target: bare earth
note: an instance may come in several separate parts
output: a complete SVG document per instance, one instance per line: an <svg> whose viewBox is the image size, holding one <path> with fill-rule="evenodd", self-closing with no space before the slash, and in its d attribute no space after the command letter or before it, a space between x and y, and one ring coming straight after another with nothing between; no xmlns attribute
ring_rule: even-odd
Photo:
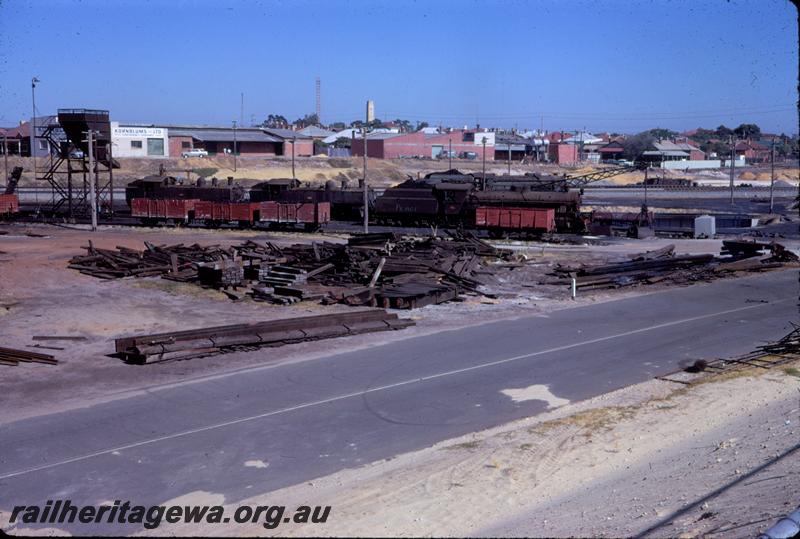
<svg viewBox="0 0 800 539"><path fill-rule="evenodd" d="M541 387L515 391L510 398L545 400L552 409L546 414L441 443L433 447L245 500L238 504L332 505L331 519L324 525L283 525L272 531L257 525L162 527L152 534L224 535L431 536L486 535L531 536L627 536L649 530L658 537L710 535L750 538L799 504L800 474L796 468L798 454L788 452L800 441L800 380L796 364L785 369L741 374L692 386L653 380L587 401L570 403ZM104 228L96 234L77 228L13 224L0 239L0 338L4 345L55 354L61 362L57 367L35 364L0 368L0 424L36 415L113 399L150 388L263 364L263 354L234 353L146 366L130 366L110 357L116 336L291 316L348 308L303 303L285 308L245 301L233 303L218 292L155 278L102 281L65 268L68 260L91 238L97 247L142 247L143 240L159 243L231 244L248 238L284 243L312 240L312 236L234 231ZM674 242L678 253L718 253L720 240L653 240L608 241L606 245L552 245L517 242L503 243L529 259L521 268L497 269L497 282L489 286L498 299L477 297L401 314L415 318L419 325L407 330L272 348L269 364L302 361L375 344L495 320L540 314L589 303L664 290L660 285L583 294L571 301L565 288L534 284L558 261L616 260ZM43 343L67 350L33 349L32 335L81 335L87 341ZM224 496L199 491L172 502L223 504ZM252 462L253 474L270 473L266 463ZM316 236L317 240L342 241L338 236ZM12 527L6 531L21 535L26 530ZM30 238L26 231L48 236Z"/></svg>

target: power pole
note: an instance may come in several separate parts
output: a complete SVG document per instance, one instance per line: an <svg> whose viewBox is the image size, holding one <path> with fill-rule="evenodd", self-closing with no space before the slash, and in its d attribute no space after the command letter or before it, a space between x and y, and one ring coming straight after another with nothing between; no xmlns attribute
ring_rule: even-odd
<svg viewBox="0 0 800 539"><path fill-rule="evenodd" d="M485 191L486 189L486 144L487 140L485 136L482 139L483 150L482 169L482 190Z"/></svg>
<svg viewBox="0 0 800 539"><path fill-rule="evenodd" d="M244 122L244 92L241 92L241 96L240 115L240 125L245 125Z"/></svg>
<svg viewBox="0 0 800 539"><path fill-rule="evenodd" d="M31 82L32 90L32 100L31 137L30 141L31 147L31 155L33 159L33 179L36 180L36 120L35 91L36 83L40 82L37 77L33 77Z"/></svg>
<svg viewBox="0 0 800 539"><path fill-rule="evenodd" d="M733 135L731 135L730 138L731 152L730 175L730 204L733 205L734 203L734 171L735 151L735 147Z"/></svg>
<svg viewBox="0 0 800 539"><path fill-rule="evenodd" d="M93 136L93 134L91 129L87 131L88 153L88 162L90 186L90 197L91 219L91 227L92 231L97 231L97 209L96 186L96 178L94 172Z"/></svg>
<svg viewBox="0 0 800 539"><path fill-rule="evenodd" d="M774 203L774 191L775 171L774 167L775 151L775 142L776 141L772 140L771 151L771 171L770 194L770 202L769 211L771 215L773 213Z"/></svg>
<svg viewBox="0 0 800 539"><path fill-rule="evenodd" d="M321 119L321 81L318 75L315 82L316 104L315 110L317 118L317 123L321 125L322 124Z"/></svg>
<svg viewBox="0 0 800 539"><path fill-rule="evenodd" d="M236 172L237 170L237 164L236 149L237 151L236 145L237 147L236 132L237 122L233 120L233 171Z"/></svg>
<svg viewBox="0 0 800 539"><path fill-rule="evenodd" d="M3 140L4 165L5 171L5 181L7 182L9 177L8 172L8 144L7 135L8 134L4 133Z"/></svg>
<svg viewBox="0 0 800 539"><path fill-rule="evenodd" d="M453 170L452 169L452 138L449 138L449 148L448 152L449 162L449 169Z"/></svg>
<svg viewBox="0 0 800 539"><path fill-rule="evenodd" d="M295 135L292 140L292 179L296 179L295 168L295 145L297 138Z"/></svg>
<svg viewBox="0 0 800 539"><path fill-rule="evenodd" d="M511 142L508 142L508 174L510 177L511 173Z"/></svg>
<svg viewBox="0 0 800 539"><path fill-rule="evenodd" d="M368 196L367 173L367 130L366 123L362 130L364 152L363 159L363 225L365 235L369 232L368 221Z"/></svg>

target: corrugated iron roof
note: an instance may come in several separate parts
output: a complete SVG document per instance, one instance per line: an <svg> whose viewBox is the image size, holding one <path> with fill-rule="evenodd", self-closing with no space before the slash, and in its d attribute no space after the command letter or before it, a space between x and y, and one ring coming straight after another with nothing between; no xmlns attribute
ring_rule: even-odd
<svg viewBox="0 0 800 539"><path fill-rule="evenodd" d="M168 128L168 132L169 136L182 136L191 137L199 141L206 142L233 142L234 138L234 129L196 128ZM259 130L241 130L237 129L235 133L235 140L238 142L267 142L274 143L283 142L283 139L267 134Z"/></svg>

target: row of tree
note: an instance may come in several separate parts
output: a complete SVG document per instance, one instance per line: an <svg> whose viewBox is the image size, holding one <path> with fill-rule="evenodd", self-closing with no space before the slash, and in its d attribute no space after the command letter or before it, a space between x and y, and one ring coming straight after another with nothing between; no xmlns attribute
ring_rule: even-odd
<svg viewBox="0 0 800 539"><path fill-rule="evenodd" d="M288 128L291 126L301 129L309 126L320 125L319 119L316 114L312 113L290 122L284 116L275 114L269 114L266 119L262 122L261 126L269 128ZM393 127L397 128L402 132L406 132L417 131L430 125L424 121L413 123L410 121L402 119L396 119L391 122L385 122L379 119L375 119L366 126L370 129ZM329 129L337 131L350 128L359 129L364 128L365 122L361 120L355 120L347 124L344 122L335 122L328 125Z"/></svg>
<svg viewBox="0 0 800 539"><path fill-rule="evenodd" d="M748 140L759 141L763 135L759 126L755 124L741 124L737 127L732 129L721 125L715 129L698 128L696 133L689 137L704 153L715 153L721 156L727 155L731 152L730 141ZM680 134L669 129L655 128L627 137L623 143L624 155L627 159L635 159L644 151L651 148L653 143L663 139L668 140L674 139ZM798 140L797 136L792 137L782 134L775 139L775 154L781 157L797 155L798 151Z"/></svg>

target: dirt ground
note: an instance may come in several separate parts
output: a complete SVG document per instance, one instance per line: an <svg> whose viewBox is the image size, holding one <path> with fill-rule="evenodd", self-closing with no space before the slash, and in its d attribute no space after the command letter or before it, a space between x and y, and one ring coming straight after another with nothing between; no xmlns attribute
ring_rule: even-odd
<svg viewBox="0 0 800 539"><path fill-rule="evenodd" d="M579 403L551 402L552 410L543 415L440 443L436 446L271 493L268 498L286 503L334 505L335 513L325 526L281 527L270 532L260 527L203 528L202 533L224 535L386 535L631 536L654 526L653 535L666 537L703 535L752 536L789 511L787 493L800 491L796 454L785 454L800 438L800 364L761 373L748 372L692 386L654 380ZM0 340L7 346L49 353L61 360L59 365L24 364L0 368L0 424L45 413L87 405L165 385L264 364L264 354L241 352L142 366L128 365L112 357L113 339L125 335L285 317L350 308L304 302L287 308L246 301L232 302L219 292L155 278L104 281L67 269L67 261L92 239L95 246L141 248L144 240L159 244L191 243L227 245L249 239L285 244L313 240L342 241L343 237L245 231L104 227L94 234L85 228L19 224L0 226L0 278ZM495 281L485 288L495 297L467 296L463 300L399 313L417 320L415 328L270 348L268 364L307 361L335 353L454 328L513 318L662 290L666 284L581 293L573 301L566 286L538 285L556 263L615 261L674 242L678 254L718 253L722 240L636 240L599 238L582 245L505 241L497 243L523 256L496 269ZM219 494L199 492L175 503L224 503ZM33 335L81 335L85 341L32 341ZM158 534L198 533L198 529L161 528ZM65 350L35 349L37 342ZM240 504L270 503L258 497ZM800 241L786 245L797 252Z"/></svg>
<svg viewBox="0 0 800 539"><path fill-rule="evenodd" d="M258 303L248 299L233 303L222 292L156 278L103 281L66 268L70 257L84 252L89 239L100 248L127 247L141 249L145 240L158 244L194 243L228 245L250 239L285 244L311 240L343 241L341 236L156 228L103 227L94 234L85 228L19 224L3 226L0 241L0 333L5 346L53 354L61 363L57 366L29 364L0 368L2 399L15 405L0 407L0 423L107 399L155 385L166 384L263 363L265 355L242 352L143 366L129 365L111 356L115 337L287 317L349 309L345 306L323 306L313 302L303 302L287 307ZM361 335L325 341L296 344L270 349L269 364L308 360L324 355L448 329L536 314L627 296L656 292L666 284L581 293L572 301L567 285L539 285L556 264L628 259L628 255L665 246L668 241L659 239L633 241L608 239L596 245L559 245L514 241L498 243L524 256L524 261L495 268L495 279L485 288L493 297L470 295L459 301L398 313L416 320L417 326L400 331ZM691 254L719 252L720 240L677 240L676 252ZM33 341L34 335L83 336L84 341ZM46 237L30 237L27 232ZM63 349L40 348L36 345Z"/></svg>

